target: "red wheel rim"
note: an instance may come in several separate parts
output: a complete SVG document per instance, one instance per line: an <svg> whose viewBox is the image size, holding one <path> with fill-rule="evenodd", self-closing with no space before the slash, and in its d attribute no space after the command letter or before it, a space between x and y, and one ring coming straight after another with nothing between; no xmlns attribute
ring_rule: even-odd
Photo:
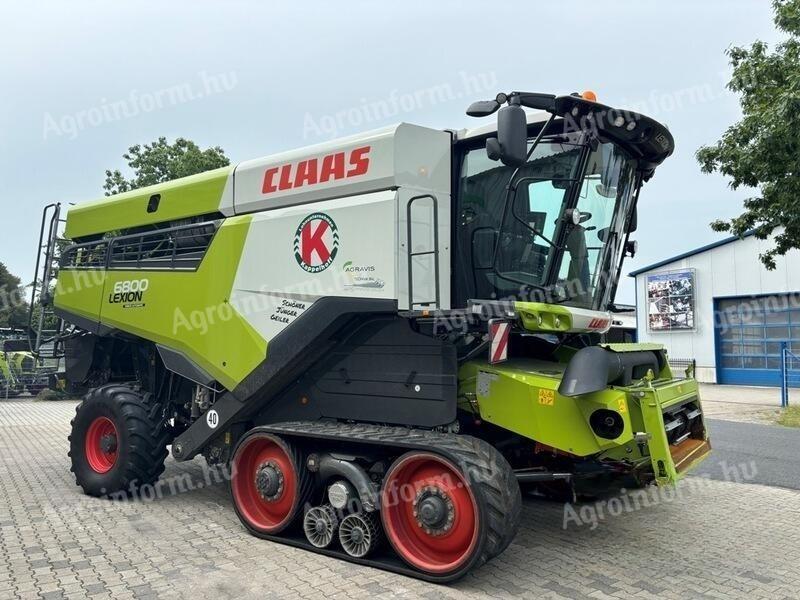
<svg viewBox="0 0 800 600"><path fill-rule="evenodd" d="M112 469L117 459L118 432L113 422L108 417L97 417L90 425L87 432L85 442L85 453L88 464L94 471L101 474L106 473Z"/></svg>
<svg viewBox="0 0 800 600"><path fill-rule="evenodd" d="M250 436L237 450L233 460L233 471L231 486L234 502L240 514L250 527L264 533L277 533L290 523L295 512L298 496L298 478L295 465L285 445L278 439L267 434ZM258 483L259 474L265 467L281 473L279 490L265 497Z"/></svg>
<svg viewBox="0 0 800 600"><path fill-rule="evenodd" d="M394 549L406 562L419 569L430 573L443 574L456 570L471 558L477 544L479 528L479 513L474 495L459 470L444 458L428 453L413 453L400 458L387 473L381 497L381 514L385 532ZM420 499L432 493L447 500L449 524L431 528L422 523L418 512Z"/></svg>

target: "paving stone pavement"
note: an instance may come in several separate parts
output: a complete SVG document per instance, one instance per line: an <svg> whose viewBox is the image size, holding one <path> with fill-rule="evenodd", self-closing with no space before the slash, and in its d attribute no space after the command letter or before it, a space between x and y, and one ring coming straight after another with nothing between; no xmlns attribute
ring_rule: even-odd
<svg viewBox="0 0 800 600"><path fill-rule="evenodd" d="M685 479L679 496L663 494L659 502L643 502L639 510L613 517L615 506L587 504L574 507L585 523L570 519L565 530L565 511L561 505L529 497L524 503L522 530L504 554L451 586L434 585L383 571L355 565L254 538L243 530L233 512L226 483L214 481L201 460L181 465L169 459L160 496L153 500L113 501L82 496L69 471L66 437L75 402L1 401L0 406L0 598L343 598L541 598L548 599L761 598L773 600L800 597L800 492L696 478Z"/></svg>

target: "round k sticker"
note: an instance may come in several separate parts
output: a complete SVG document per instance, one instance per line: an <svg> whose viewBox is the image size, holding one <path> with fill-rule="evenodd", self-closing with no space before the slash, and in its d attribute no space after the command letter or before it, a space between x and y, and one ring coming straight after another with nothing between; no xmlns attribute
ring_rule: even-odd
<svg viewBox="0 0 800 600"><path fill-rule="evenodd" d="M325 270L332 264L338 251L339 243L338 231L334 222L328 215L318 212L310 215L303 219L296 231L293 248L295 257L300 267L310 273L317 273Z"/></svg>

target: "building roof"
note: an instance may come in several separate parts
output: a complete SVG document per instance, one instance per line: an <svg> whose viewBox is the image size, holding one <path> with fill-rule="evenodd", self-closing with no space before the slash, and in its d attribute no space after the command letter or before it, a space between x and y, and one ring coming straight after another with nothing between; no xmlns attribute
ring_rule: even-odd
<svg viewBox="0 0 800 600"><path fill-rule="evenodd" d="M754 230L750 230L744 233L742 237L736 236L731 236L704 246L694 249L633 271L629 273L629 277L634 277L640 274L669 264L710 250L748 237L754 234Z"/></svg>

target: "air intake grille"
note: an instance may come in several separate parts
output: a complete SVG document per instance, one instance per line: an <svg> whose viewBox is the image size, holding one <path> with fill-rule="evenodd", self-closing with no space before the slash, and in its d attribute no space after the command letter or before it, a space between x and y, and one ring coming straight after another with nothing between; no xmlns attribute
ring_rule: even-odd
<svg viewBox="0 0 800 600"><path fill-rule="evenodd" d="M63 268L88 269L105 268L108 248L108 240L75 245L66 248L63 252L59 264Z"/></svg>
<svg viewBox="0 0 800 600"><path fill-rule="evenodd" d="M109 269L140 269L155 270L168 269L193 270L198 267L210 244L216 230L215 223L203 223L177 227L158 231L120 237L112 240L109 261Z"/></svg>
<svg viewBox="0 0 800 600"><path fill-rule="evenodd" d="M213 222L190 224L137 234L70 246L63 251L59 267L70 269L168 270L196 270L203 258L217 229L217 223Z"/></svg>

